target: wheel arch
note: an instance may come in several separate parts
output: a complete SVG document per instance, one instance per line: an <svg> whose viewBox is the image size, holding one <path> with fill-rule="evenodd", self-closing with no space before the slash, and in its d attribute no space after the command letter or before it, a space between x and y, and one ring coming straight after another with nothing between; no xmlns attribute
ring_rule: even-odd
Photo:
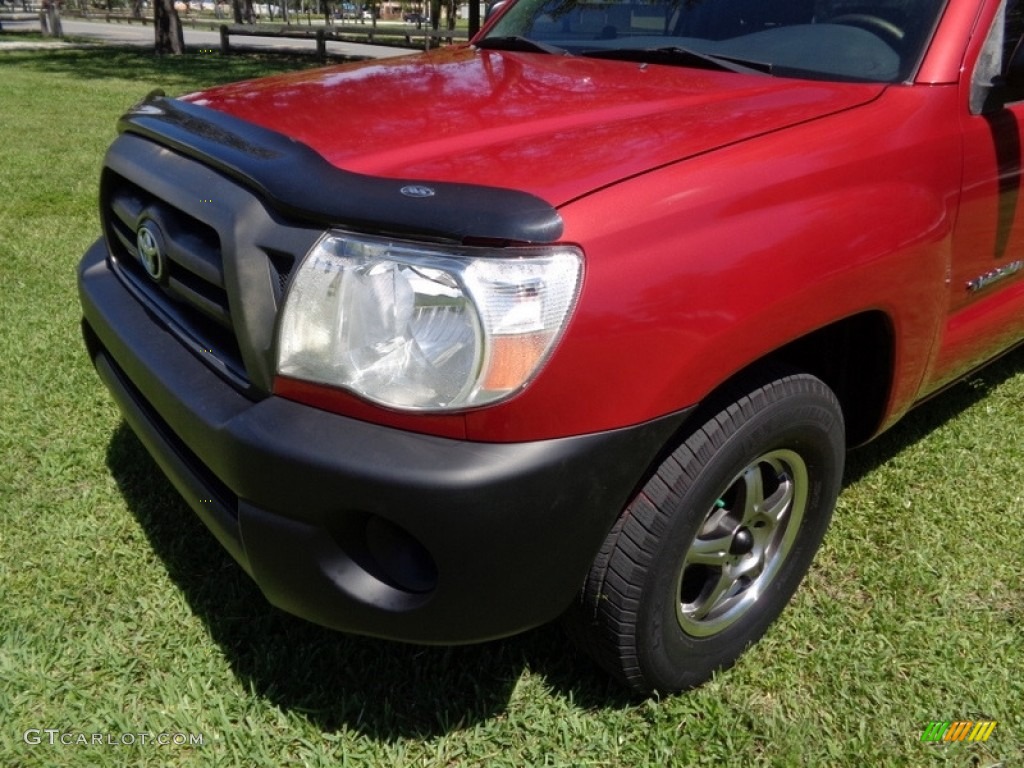
<svg viewBox="0 0 1024 768"><path fill-rule="evenodd" d="M717 386L704 397L652 459L645 473L637 481L630 498L641 490L668 456L700 425L747 393L772 381L794 373L807 373L821 380L836 396L843 415L847 448L863 444L875 436L883 427L892 393L895 367L895 335L890 317L881 311L866 311L837 321L793 340L745 366Z"/></svg>
<svg viewBox="0 0 1024 768"><path fill-rule="evenodd" d="M895 336L890 318L882 311L868 311L844 318L791 341L743 367L717 386L702 399L698 407L666 448L670 452L688 429L752 389L788 373L803 372L817 377L833 391L842 407L848 447L869 441L882 427L892 391L895 366Z"/></svg>
<svg viewBox="0 0 1024 768"><path fill-rule="evenodd" d="M895 335L889 317L880 311L870 311L848 317L810 333L785 345L751 367L772 361L815 376L821 380L834 392L843 410L848 445L858 445L871 439L882 427L892 392L895 367Z"/></svg>

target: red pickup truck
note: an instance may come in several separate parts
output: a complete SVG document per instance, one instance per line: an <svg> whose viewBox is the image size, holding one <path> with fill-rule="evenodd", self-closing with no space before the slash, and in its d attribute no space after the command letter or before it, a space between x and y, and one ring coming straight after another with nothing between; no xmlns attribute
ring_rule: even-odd
<svg viewBox="0 0 1024 768"><path fill-rule="evenodd" d="M79 276L86 346L126 419L190 505L275 605L316 622L350 632L424 643L463 643L501 637L564 616L571 635L615 676L637 691L684 689L727 666L778 617L813 560L840 490L846 449L874 437L923 399L1017 344L1024 336L1024 202L1021 191L1024 8L1016 0L511 0L470 43L426 54L273 77L173 98L153 94L125 115L103 166L100 190L103 237L84 255Z"/></svg>

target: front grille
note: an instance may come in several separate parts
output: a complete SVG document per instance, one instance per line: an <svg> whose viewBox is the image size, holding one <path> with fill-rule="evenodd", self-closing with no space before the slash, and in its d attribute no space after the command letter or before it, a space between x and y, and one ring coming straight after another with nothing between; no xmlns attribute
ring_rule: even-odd
<svg viewBox="0 0 1024 768"><path fill-rule="evenodd" d="M257 397L269 392L273 375L272 345L276 315L294 267L322 233L322 227L287 221L254 192L204 164L136 136L121 135L109 150L101 182L101 214L112 265L119 277L145 306L196 355L239 389ZM150 241L140 254L140 229L146 229Z"/></svg>
<svg viewBox="0 0 1024 768"><path fill-rule="evenodd" d="M119 175L111 173L106 180L104 207L106 218L108 247L118 272L147 303L161 310L162 314L201 351L221 362L228 373L240 383L247 386L248 379L233 328L229 298L225 285L220 237L213 228L163 201ZM164 273L159 282L153 280L144 268L137 245L137 231L142 221L152 221L164 235Z"/></svg>
<svg viewBox="0 0 1024 768"><path fill-rule="evenodd" d="M224 289L221 248L218 235L212 228L157 200L140 188L124 179L118 179L112 186L108 202L112 214L111 227L123 249L132 257L131 261L138 265L138 253L136 243L136 227L142 218L151 218L160 223L168 238L168 259L170 263L167 291L174 300L186 303L225 327L231 327L227 295Z"/></svg>

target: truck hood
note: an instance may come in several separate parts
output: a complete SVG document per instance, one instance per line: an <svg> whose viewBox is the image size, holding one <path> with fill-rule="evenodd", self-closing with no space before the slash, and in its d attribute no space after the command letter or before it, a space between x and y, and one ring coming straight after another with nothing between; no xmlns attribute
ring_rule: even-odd
<svg viewBox="0 0 1024 768"><path fill-rule="evenodd" d="M817 82L573 57L477 50L462 46L421 55L285 75L225 86L186 96L183 100L216 109L288 136L311 147L334 166L354 172L392 178L470 183L526 190L556 206L623 179L715 149L858 106L879 96L884 85Z"/></svg>

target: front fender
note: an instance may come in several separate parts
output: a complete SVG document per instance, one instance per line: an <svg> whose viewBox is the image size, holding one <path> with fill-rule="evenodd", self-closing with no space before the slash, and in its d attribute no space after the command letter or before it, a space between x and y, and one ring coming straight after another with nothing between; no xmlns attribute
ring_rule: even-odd
<svg viewBox="0 0 1024 768"><path fill-rule="evenodd" d="M580 242L586 253L586 277L577 313L550 363L530 389L506 407L467 414L468 435L530 422L530 409L558 402L557 414L548 407L546 428L565 434L637 423L697 402L733 374L797 338L864 310L885 312L895 335L894 379L886 417L902 412L917 397L946 307L951 232L959 197L961 141L954 121L956 88L891 87L877 102L672 165L598 192L562 208L566 240Z"/></svg>

